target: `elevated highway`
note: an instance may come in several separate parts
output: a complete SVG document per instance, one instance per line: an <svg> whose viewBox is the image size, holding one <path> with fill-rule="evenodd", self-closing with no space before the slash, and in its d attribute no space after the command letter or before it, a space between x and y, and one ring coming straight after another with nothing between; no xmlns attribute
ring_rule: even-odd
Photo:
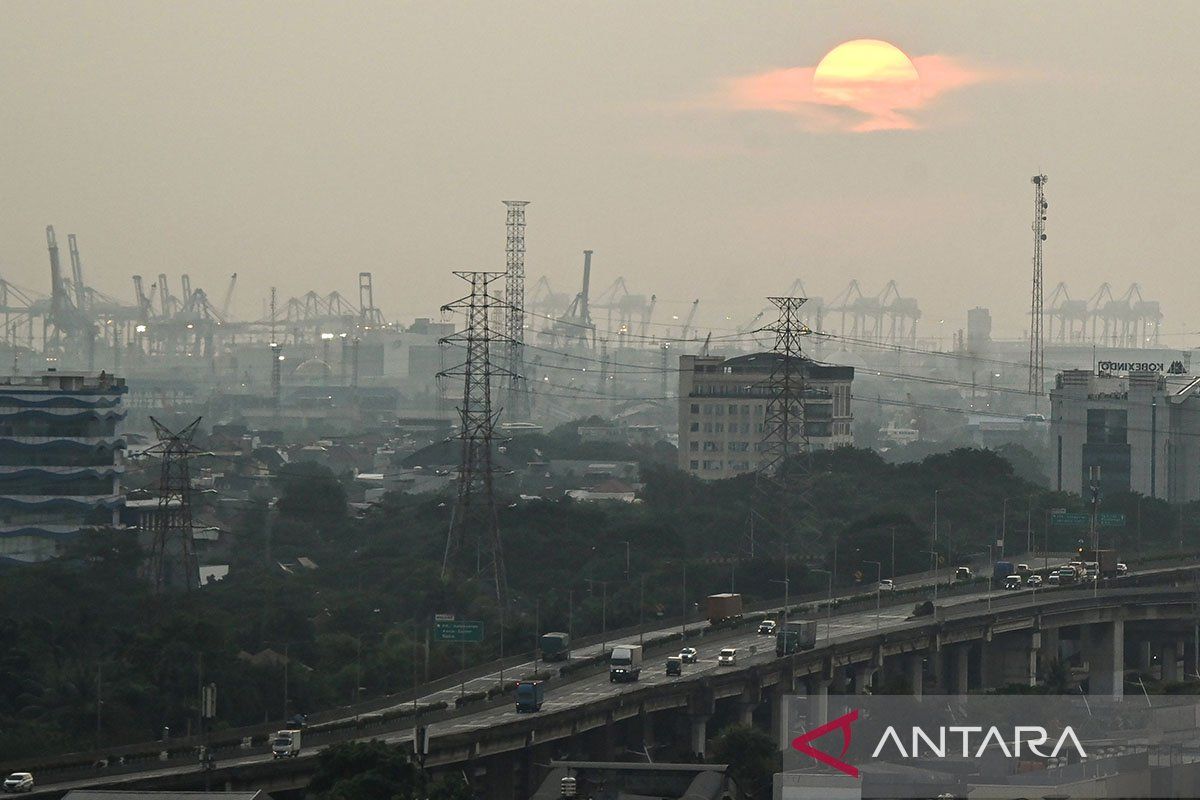
<svg viewBox="0 0 1200 800"><path fill-rule="evenodd" d="M711 722L741 720L776 725L783 696L807 692L818 717L825 713L829 692L860 692L888 681L914 693L978 691L1010 683L1030 683L1049 659L1068 658L1082 663L1089 673L1092 693L1121 694L1128 638L1138 653L1155 653L1166 678L1178 675L1180 658L1185 672L1195 675L1196 569L1164 568L1142 572L1116 585L1099 589L1004 592L977 591L940 599L933 616L910 618L911 600L904 604L819 616L819 639L814 650L778 659L771 640L746 627L726 631L694 630L688 643L698 648L701 658L678 678L664 675L661 657L680 648L679 639L651 644L659 638L647 633L648 655L639 683L611 684L602 663L550 681L546 703L539 714L516 714L510 695L424 716L418 722L428 731L427 768L468 768L489 783L488 796L509 797L531 784L534 765L564 755L567 746L601 760L616 757L617 742L633 742L652 752L658 740L690 741L692 751L703 753ZM415 720L377 716L350 726L306 733L306 752L299 758L273 762L262 747L218 753L217 767L206 776L213 786L275 790L303 787L311 774L318 749L338 741L373 738L412 746ZM153 788L198 788L207 778L194 758L186 755L141 765L122 774L43 773L37 795L54 796L70 788L123 785ZM735 667L717 667L716 656L722 647L736 647L743 653Z"/></svg>

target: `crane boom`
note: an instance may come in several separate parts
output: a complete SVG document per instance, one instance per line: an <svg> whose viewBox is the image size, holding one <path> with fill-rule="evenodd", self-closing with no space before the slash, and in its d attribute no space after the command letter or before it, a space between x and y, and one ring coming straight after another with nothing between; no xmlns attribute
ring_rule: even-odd
<svg viewBox="0 0 1200 800"><path fill-rule="evenodd" d="M229 316L229 311L231 302L238 276L237 273L233 273L221 304L220 309L220 315L223 320L228 320Z"/></svg>
<svg viewBox="0 0 1200 800"><path fill-rule="evenodd" d="M686 340L690 329L698 308L699 299L695 299L692 305L681 332L681 339Z"/></svg>
<svg viewBox="0 0 1200 800"><path fill-rule="evenodd" d="M50 261L52 290L51 299L51 311L57 322L62 310L63 300L63 287L60 257L54 227L51 225L46 228L47 241Z"/></svg>
<svg viewBox="0 0 1200 800"><path fill-rule="evenodd" d="M86 289L83 278L82 266L77 243L76 234L68 234L69 253L72 269L73 282L76 301L76 308L82 311L86 309Z"/></svg>
<svg viewBox="0 0 1200 800"><path fill-rule="evenodd" d="M158 276L158 285L160 300L161 312L164 318L171 316L171 308L170 295L168 287L166 274L163 273Z"/></svg>

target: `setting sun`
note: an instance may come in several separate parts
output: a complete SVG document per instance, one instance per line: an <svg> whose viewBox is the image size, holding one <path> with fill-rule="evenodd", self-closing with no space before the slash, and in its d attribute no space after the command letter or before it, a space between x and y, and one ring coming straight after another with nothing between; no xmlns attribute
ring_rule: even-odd
<svg viewBox="0 0 1200 800"><path fill-rule="evenodd" d="M842 83L882 82L904 84L912 84L919 81L918 73L911 60L900 49L885 41L872 39L857 39L838 45L820 60L814 72L814 84L818 86Z"/></svg>
<svg viewBox="0 0 1200 800"><path fill-rule="evenodd" d="M916 115L946 93L981 81L985 76L950 57L936 54L909 56L895 45L882 40L865 38L844 42L826 53L814 67L800 66L778 69L729 81L725 103L739 110L766 110L793 115L807 128L818 131L847 131L856 133L916 129L927 125L927 119L918 119Z"/></svg>

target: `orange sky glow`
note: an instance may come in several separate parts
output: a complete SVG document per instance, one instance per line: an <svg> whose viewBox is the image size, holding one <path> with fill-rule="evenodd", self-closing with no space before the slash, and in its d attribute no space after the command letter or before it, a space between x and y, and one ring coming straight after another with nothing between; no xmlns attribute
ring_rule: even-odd
<svg viewBox="0 0 1200 800"><path fill-rule="evenodd" d="M928 128L929 120L920 114L946 94L984 81L992 77L949 56L933 54L908 57L887 43L874 40L857 40L839 46L817 65L786 68L726 80L718 101L721 108L737 111L770 111L792 116L807 130L818 132L866 132Z"/></svg>

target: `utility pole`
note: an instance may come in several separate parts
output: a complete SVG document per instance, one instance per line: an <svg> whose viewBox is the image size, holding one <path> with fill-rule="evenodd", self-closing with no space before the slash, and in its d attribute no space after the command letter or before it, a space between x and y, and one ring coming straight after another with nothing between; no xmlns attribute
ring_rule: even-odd
<svg viewBox="0 0 1200 800"><path fill-rule="evenodd" d="M1028 390L1033 400L1035 413L1044 389L1044 343L1043 324L1044 312L1043 289L1043 244L1047 237L1045 231L1048 205L1044 195L1044 187L1048 179L1045 174L1039 174L1032 177L1031 181L1035 188L1034 216L1032 226L1034 238L1029 367Z"/></svg>
<svg viewBox="0 0 1200 800"><path fill-rule="evenodd" d="M522 385L527 382L524 361L525 263L525 208L529 201L503 201L506 208L506 255L505 290L507 357L507 408L510 418L516 420L527 419L529 415L529 399Z"/></svg>
<svg viewBox="0 0 1200 800"><path fill-rule="evenodd" d="M498 604L504 608L507 603L507 584L493 483L492 451L497 413L492 407L491 386L493 374L508 375L508 371L495 368L491 360L490 344L499 339L492 326L492 314L499 301L489 293L489 286L504 273L455 271L455 275L470 284L470 294L442 307L444 311L465 311L467 318L466 329L443 339L440 343L456 343L465 349L465 360L457 366L437 374L439 378L457 377L463 379L463 398L459 410L461 447L457 498L453 509L443 557L442 574L443 580L458 567L457 557L469 536L486 547L490 560L491 579ZM484 570L478 569L475 577L480 576Z"/></svg>
<svg viewBox="0 0 1200 800"><path fill-rule="evenodd" d="M1097 518L1100 495L1100 486L1101 470L1100 466L1089 466L1089 476L1091 500L1091 537L1093 557L1097 562L1097 573L1096 578L1093 582L1093 596L1098 596L1099 574L1099 550Z"/></svg>
<svg viewBox="0 0 1200 800"><path fill-rule="evenodd" d="M271 375L271 390L274 413L278 415L281 403L281 386L282 364L284 357L282 353L282 346L276 337L275 325L276 321L276 288L272 286L270 297L270 329Z"/></svg>

